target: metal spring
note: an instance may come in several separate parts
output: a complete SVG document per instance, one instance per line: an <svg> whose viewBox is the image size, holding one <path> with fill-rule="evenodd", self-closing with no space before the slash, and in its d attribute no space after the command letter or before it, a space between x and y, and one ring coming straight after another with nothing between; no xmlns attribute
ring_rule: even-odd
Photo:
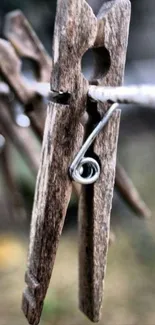
<svg viewBox="0 0 155 325"><path fill-rule="evenodd" d="M105 114L103 118L98 124L89 136L85 142L80 150L72 163L69 168L69 172L72 179L73 180L81 184L88 185L93 183L96 182L100 175L100 168L99 164L94 158L88 157L84 157L85 154L97 136L103 128L107 123L115 110L118 106L117 102L110 107L110 108ZM84 171L86 168L87 172L84 176Z"/></svg>

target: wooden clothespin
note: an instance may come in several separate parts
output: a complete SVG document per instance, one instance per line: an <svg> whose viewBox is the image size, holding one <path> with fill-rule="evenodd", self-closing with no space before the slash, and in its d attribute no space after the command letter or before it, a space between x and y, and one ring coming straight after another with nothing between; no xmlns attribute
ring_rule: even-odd
<svg viewBox="0 0 155 325"><path fill-rule="evenodd" d="M130 5L128 0L109 1L104 4L98 18L95 17L91 9L84 0L68 1L58 0L55 26L53 52L53 69L51 83L51 101L48 107L40 168L38 174L32 220L28 263L28 267L25 278L27 287L23 295L23 310L30 324L38 324L39 322L44 300L50 280L56 253L71 193L72 183L68 173L69 167L82 146L84 134L81 122L84 113L88 110L88 114L92 115L93 122L86 128L86 136L93 123L97 123L109 107L88 102L87 94L89 85L81 73L81 60L84 53L91 47L100 47L95 52L97 57L102 60L97 59L95 78L99 84L110 85L121 85L124 71L130 14ZM90 153L94 153L101 166L101 173L99 179L95 185L86 186L82 191L80 210L80 290L80 307L93 321L98 321L100 314L102 286L106 262L109 227L109 221L114 181L116 158L116 152L120 113L117 109L103 133L99 134ZM103 80L102 65L108 65L108 74Z"/></svg>

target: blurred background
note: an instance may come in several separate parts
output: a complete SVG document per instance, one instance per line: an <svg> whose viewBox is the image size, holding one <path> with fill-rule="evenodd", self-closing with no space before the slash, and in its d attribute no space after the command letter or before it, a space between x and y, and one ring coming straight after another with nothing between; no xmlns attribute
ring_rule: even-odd
<svg viewBox="0 0 155 325"><path fill-rule="evenodd" d="M155 171L154 167L155 155L155 110L148 107L136 107L130 105L123 107L118 148L118 158L152 212L152 218L146 221L138 217L122 199L115 190L113 201L111 224L115 239L109 250L107 272L105 284L105 295L103 305L103 315L100 324L109 325L155 325L155 215ZM9 140L0 134L0 266L0 325L23 325L27 323L20 309L22 291L24 287L24 274L25 270L29 236L29 231L36 175L34 168L30 168L23 156ZM78 309L78 258L77 235L77 197L73 195L68 211L66 221L57 256L51 283L45 303L41 325L78 325L91 324ZM132 13L125 79L125 84L154 83L155 59L155 0L132 0ZM3 25L5 16L8 12L18 9L22 10L48 52L50 56L52 52L52 39L56 5L56 1L50 0L26 0L6 0L0 3L0 25L1 37L3 37ZM22 105L15 98L15 111L14 120L19 127L24 138L22 126L29 127L30 121L24 114ZM30 129L29 135L32 140L32 150L36 156L36 167L39 160L41 145ZM34 78L31 68L31 61L22 60L22 71L27 79ZM88 0L96 14L104 0ZM84 61L83 70L87 78L91 67L91 60L88 55L88 60ZM9 172L11 168L11 177Z"/></svg>

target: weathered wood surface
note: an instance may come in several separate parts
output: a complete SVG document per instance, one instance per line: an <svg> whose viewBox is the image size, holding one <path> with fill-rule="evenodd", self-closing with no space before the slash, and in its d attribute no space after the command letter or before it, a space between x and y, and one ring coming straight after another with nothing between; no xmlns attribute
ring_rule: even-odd
<svg viewBox="0 0 155 325"><path fill-rule="evenodd" d="M99 135L94 144L93 151L99 158L101 166L101 174L99 179L93 186L82 187L81 200L79 210L80 232L79 239L80 251L79 255L80 265L79 281L80 283L79 296L81 309L91 320L95 322L99 321L101 314L103 287L103 283L105 276L107 258L109 235L110 220L115 174L116 154L119 124L119 112L116 112L105 129ZM98 48L94 50L96 62L94 74L92 81L93 84L105 86L117 86L122 84L124 73L130 17L130 2L127 0L119 0L115 1L105 1L98 15L98 32L94 46ZM98 104L98 111L101 117L109 106L102 104Z"/></svg>
<svg viewBox="0 0 155 325"><path fill-rule="evenodd" d="M114 181L115 175L116 155L119 127L120 115L120 111L117 111L113 116L104 131L100 137L100 152L98 146L98 157L101 158L100 161L102 168L102 172L98 180L94 186L87 186L82 188L79 210L79 243L80 251L79 258L80 264L79 271L80 269L79 278L80 288L79 292L80 302L80 308L92 321L96 322L100 319L103 289L103 281L105 273L108 245L109 241L110 221L111 205L113 194ZM103 136L104 138L104 146L103 143Z"/></svg>
<svg viewBox="0 0 155 325"><path fill-rule="evenodd" d="M80 123L80 119L86 108L88 84L81 73L81 57L94 43L96 36L97 27L96 20L89 6L82 0L58 0L57 5L57 12L55 26L53 52L54 52L52 77L51 84L51 90L58 95L55 99L56 103L49 103L44 135L41 162L37 181L33 211L30 240L30 245L26 278L27 287L23 295L23 310L30 324L38 324L39 322L44 300L49 283L55 259L58 244L61 233L72 188L72 184L68 174L68 168L78 150L82 144L83 138L83 132ZM59 96L60 90L64 96Z"/></svg>

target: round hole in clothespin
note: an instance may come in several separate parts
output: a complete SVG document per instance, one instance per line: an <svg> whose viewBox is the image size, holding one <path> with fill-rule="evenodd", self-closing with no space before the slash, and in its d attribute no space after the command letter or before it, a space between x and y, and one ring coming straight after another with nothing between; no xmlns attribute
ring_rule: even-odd
<svg viewBox="0 0 155 325"><path fill-rule="evenodd" d="M82 72L84 76L90 83L91 84L97 84L97 80L99 79L103 79L107 74L109 70L111 65L111 61L109 52L105 47L101 47L99 48L89 49L83 56L82 58L81 65Z"/></svg>
<svg viewBox="0 0 155 325"><path fill-rule="evenodd" d="M107 74L110 68L111 64L111 60L109 51L105 48L107 47L98 47L100 48L95 48L93 49L94 57L94 73L93 77L91 81L92 84L93 82L93 80L103 79Z"/></svg>

